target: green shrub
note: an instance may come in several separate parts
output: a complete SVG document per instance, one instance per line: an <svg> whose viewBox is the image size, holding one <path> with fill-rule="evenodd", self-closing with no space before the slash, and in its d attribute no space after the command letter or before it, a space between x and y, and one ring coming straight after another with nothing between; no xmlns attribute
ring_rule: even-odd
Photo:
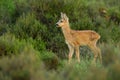
<svg viewBox="0 0 120 80"><path fill-rule="evenodd" d="M13 16L12 17L12 23L15 24L16 20L21 16L22 16L23 13L26 14L31 12L32 10L31 11L31 6L29 2L31 1L25 0L12 0L14 1L15 11Z"/></svg>
<svg viewBox="0 0 120 80"><path fill-rule="evenodd" d="M27 14L23 14L16 22L15 26L13 27L11 27L11 31L14 35L15 34L16 37L20 39L24 39L31 42L35 48L36 49L40 51L40 50L44 50L46 48L44 38L45 37L47 36L46 31L47 33L47 29L46 26L42 25L41 23L37 21L34 14L33 13L29 13Z"/></svg>
<svg viewBox="0 0 120 80"><path fill-rule="evenodd" d="M110 66L110 68L108 70L108 80L114 80L112 79L116 80L114 79L120 79L120 70L119 66L120 68L120 63L118 62Z"/></svg>
<svg viewBox="0 0 120 80"><path fill-rule="evenodd" d="M9 33L6 34L0 37L0 55L7 55L18 54L22 52L26 46L30 46L24 41L20 41L20 40L15 38L15 36Z"/></svg>
<svg viewBox="0 0 120 80"><path fill-rule="evenodd" d="M41 51L43 52L40 52L40 57L43 61L45 65L46 68L49 69L57 69L59 64L59 59L54 53L45 51Z"/></svg>
<svg viewBox="0 0 120 80"><path fill-rule="evenodd" d="M98 71L98 73L97 73L98 75L101 70L101 73L100 73L102 77L102 70L104 70L102 68L104 67L100 64L98 62L96 66L91 64L91 60L84 60L82 59L80 63L80 65L76 60L72 60L72 61L69 65L68 62L64 61L64 63L62 60L62 64L63 66L58 69L59 73L59 77L63 80L74 80L72 79L77 80L89 80L87 79L93 80L91 79L90 79L90 75L93 75L95 78L96 74L95 76L96 73L91 70L95 69L97 70L93 70L97 72ZM105 75L103 75L103 76L107 76ZM100 78L99 76L97 77Z"/></svg>
<svg viewBox="0 0 120 80"><path fill-rule="evenodd" d="M19 15L19 16L24 13L27 13L31 11L30 7L31 5L29 4L31 3L26 0L13 0L15 4L15 8L16 12L17 15L15 16Z"/></svg>
<svg viewBox="0 0 120 80"><path fill-rule="evenodd" d="M12 20L12 15L13 15L15 11L15 7L14 2L13 0L5 0L7 1L1 0L0 3L0 13L1 11L0 16L0 23L10 23Z"/></svg>
<svg viewBox="0 0 120 80"><path fill-rule="evenodd" d="M9 29L9 25L5 23L0 23L0 36L6 33Z"/></svg>
<svg viewBox="0 0 120 80"><path fill-rule="evenodd" d="M111 34L110 36L111 32L111 28L108 28L100 27L98 31L101 36L100 41L101 42L109 42L107 41L111 40ZM106 32L107 32L107 33L106 34Z"/></svg>
<svg viewBox="0 0 120 80"><path fill-rule="evenodd" d="M38 69L39 71L42 67L41 61L39 60L36 54L37 53L34 49L26 47L23 52L20 53L22 54L16 55L18 56L14 55L11 57L4 57L0 58L0 80L34 80L36 75L38 74Z"/></svg>
<svg viewBox="0 0 120 80"><path fill-rule="evenodd" d="M36 39L28 38L26 41L33 45L34 49L35 49L41 52L42 51L46 50L46 46L44 41L40 38L40 37Z"/></svg>
<svg viewBox="0 0 120 80"><path fill-rule="evenodd" d="M102 54L103 60L103 65L108 66L115 63L115 62L119 60L119 47L120 49L119 42L116 46L114 42L110 41L111 42L106 44L104 43L100 45L101 47Z"/></svg>
<svg viewBox="0 0 120 80"><path fill-rule="evenodd" d="M37 21L34 14L32 13L27 13L29 14L23 14L21 17L20 15L20 19L19 17L17 21L16 22L16 23L14 27L13 26L11 32L13 32L16 36L17 37L23 39L30 38L31 36L34 40L35 39L42 36L44 34L45 34L46 29L47 31L46 26L42 25L41 23Z"/></svg>
<svg viewBox="0 0 120 80"><path fill-rule="evenodd" d="M118 26L113 26L115 27L111 28L111 39L115 41L114 42L118 43L120 40L120 38L118 34L120 34L120 31Z"/></svg>

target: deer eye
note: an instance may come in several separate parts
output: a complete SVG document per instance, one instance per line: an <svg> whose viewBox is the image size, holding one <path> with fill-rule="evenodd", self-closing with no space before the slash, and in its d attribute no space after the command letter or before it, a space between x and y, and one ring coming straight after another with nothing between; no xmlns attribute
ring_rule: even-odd
<svg viewBox="0 0 120 80"><path fill-rule="evenodd" d="M63 22L62 19L61 22Z"/></svg>

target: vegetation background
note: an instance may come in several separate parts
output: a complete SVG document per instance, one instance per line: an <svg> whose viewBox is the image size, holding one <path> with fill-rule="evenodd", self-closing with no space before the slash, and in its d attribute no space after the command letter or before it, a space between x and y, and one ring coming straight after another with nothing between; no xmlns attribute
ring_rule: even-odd
<svg viewBox="0 0 120 80"><path fill-rule="evenodd" d="M0 0L0 80L119 80L120 78L120 0L64 0ZM71 64L67 64L67 60L68 50L67 45L65 44L63 35L60 29L56 28L55 24L60 18L60 12L65 12L68 16L70 21L70 25L72 29L83 30L89 29L94 30L100 34L101 38L98 44L102 51L103 63L100 65L99 60L96 65L91 65L91 61L93 56L91 50L84 46L80 48L81 52L81 64L77 63L74 57Z"/></svg>

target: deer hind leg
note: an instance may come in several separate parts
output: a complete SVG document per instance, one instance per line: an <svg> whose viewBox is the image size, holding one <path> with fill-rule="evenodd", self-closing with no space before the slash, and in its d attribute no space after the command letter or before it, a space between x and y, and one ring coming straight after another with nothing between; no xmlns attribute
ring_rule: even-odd
<svg viewBox="0 0 120 80"><path fill-rule="evenodd" d="M94 63L95 63L99 55L100 62L102 63L102 59L100 47L99 49L96 45L96 43L94 44L89 45L89 46L93 52L94 54L93 64Z"/></svg>
<svg viewBox="0 0 120 80"><path fill-rule="evenodd" d="M100 48L96 46L96 42L98 41L95 41L94 46L97 52L99 57L100 63L102 63L102 57Z"/></svg>
<svg viewBox="0 0 120 80"><path fill-rule="evenodd" d="M93 63L95 64L98 56L99 56L99 54L95 45L89 45L90 49L93 51L94 55Z"/></svg>
<svg viewBox="0 0 120 80"><path fill-rule="evenodd" d="M102 57L100 47L99 49L96 45L96 49L98 52L100 63L102 63Z"/></svg>
<svg viewBox="0 0 120 80"><path fill-rule="evenodd" d="M80 55L79 46L75 47L76 59L77 57L78 62L80 62Z"/></svg>
<svg viewBox="0 0 120 80"><path fill-rule="evenodd" d="M68 44L69 51L68 58L69 59L68 61L70 64L74 51L74 47L72 45Z"/></svg>

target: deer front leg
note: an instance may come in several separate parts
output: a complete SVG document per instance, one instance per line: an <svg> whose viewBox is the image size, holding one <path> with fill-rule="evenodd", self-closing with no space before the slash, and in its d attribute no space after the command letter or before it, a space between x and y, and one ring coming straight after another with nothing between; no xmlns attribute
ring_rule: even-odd
<svg viewBox="0 0 120 80"><path fill-rule="evenodd" d="M79 46L77 46L76 48L75 46L76 57L79 63L80 61L80 55Z"/></svg>
<svg viewBox="0 0 120 80"><path fill-rule="evenodd" d="M70 64L74 51L74 47L72 45L68 44L69 52L68 57L69 61L68 61Z"/></svg>

